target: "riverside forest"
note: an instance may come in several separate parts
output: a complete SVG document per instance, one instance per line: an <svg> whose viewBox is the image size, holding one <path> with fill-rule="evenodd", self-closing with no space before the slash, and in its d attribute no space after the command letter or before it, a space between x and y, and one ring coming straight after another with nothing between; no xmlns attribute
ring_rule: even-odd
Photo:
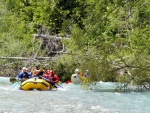
<svg viewBox="0 0 150 113"><path fill-rule="evenodd" d="M11 76L15 77L20 70L20 67L25 66L30 69L36 65L36 63L40 63L44 69L54 69L59 76L61 81L64 82L69 78L76 68L78 68L84 73L88 68L90 75L89 80L93 82L101 81L108 82L108 81L115 82L130 83L142 86L149 91L150 87L150 0L41 0L0 0L0 76Z"/></svg>

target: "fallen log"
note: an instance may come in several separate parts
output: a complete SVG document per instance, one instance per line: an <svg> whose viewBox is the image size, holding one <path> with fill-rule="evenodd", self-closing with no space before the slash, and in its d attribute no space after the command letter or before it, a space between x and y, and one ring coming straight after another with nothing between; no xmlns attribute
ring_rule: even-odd
<svg viewBox="0 0 150 113"><path fill-rule="evenodd" d="M11 59L24 60L45 60L43 59L47 60L51 60L53 58L51 57L38 57L34 58L22 57L5 57L1 56L0 59Z"/></svg>
<svg viewBox="0 0 150 113"><path fill-rule="evenodd" d="M58 57L39 57L31 58L33 57L29 58L31 57L10 57L4 56L0 56L0 59L10 59L23 60L54 60L56 58ZM50 53L59 54L64 54L77 55L74 53L72 53L60 51L59 52L55 51L51 51Z"/></svg>

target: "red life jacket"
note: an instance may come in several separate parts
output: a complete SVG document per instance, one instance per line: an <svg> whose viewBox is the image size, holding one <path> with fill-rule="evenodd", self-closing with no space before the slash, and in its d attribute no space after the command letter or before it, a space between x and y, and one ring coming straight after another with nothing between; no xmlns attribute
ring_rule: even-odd
<svg viewBox="0 0 150 113"><path fill-rule="evenodd" d="M49 76L49 81L51 82L55 82L55 83L59 82L59 79L57 75L53 75L55 76Z"/></svg>

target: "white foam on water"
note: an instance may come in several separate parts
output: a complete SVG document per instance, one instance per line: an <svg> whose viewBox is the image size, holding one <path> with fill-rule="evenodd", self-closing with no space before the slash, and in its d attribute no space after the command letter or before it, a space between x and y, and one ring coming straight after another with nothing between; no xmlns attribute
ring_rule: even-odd
<svg viewBox="0 0 150 113"><path fill-rule="evenodd" d="M0 84L5 83L6 84L10 83L10 78L8 77L0 77Z"/></svg>
<svg viewBox="0 0 150 113"><path fill-rule="evenodd" d="M149 104L150 106L150 92L142 93L127 93L105 92L94 92L90 90L84 90L80 85L76 85L71 83L67 84L63 83L60 85L64 88L59 87L57 90L53 91L39 91L35 90L31 91L27 91L19 90L19 87L12 87L12 84L7 84L2 83L4 84L0 84L0 111L11 113L149 113L150 109ZM104 85L110 87L112 83L106 83L100 82ZM5 80L4 77L3 80Z"/></svg>

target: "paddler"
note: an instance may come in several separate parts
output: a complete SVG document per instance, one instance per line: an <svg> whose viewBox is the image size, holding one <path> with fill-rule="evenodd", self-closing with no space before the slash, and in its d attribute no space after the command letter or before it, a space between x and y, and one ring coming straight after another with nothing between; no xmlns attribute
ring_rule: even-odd
<svg viewBox="0 0 150 113"><path fill-rule="evenodd" d="M59 81L59 78L58 77L54 72L53 70L49 70L49 73L50 75L48 79L50 84L56 88L57 88L56 83L60 82Z"/></svg>
<svg viewBox="0 0 150 113"><path fill-rule="evenodd" d="M43 68L42 70L39 63L38 65L37 63L36 67L37 68L33 70L32 75L33 77L37 77L41 78L44 72Z"/></svg>
<svg viewBox="0 0 150 113"><path fill-rule="evenodd" d="M75 72L77 75L82 76L81 70L80 72L79 69L76 69Z"/></svg>
<svg viewBox="0 0 150 113"><path fill-rule="evenodd" d="M23 67L21 71L17 76L17 80L22 82L32 77L32 75L31 74L27 72L27 68L25 67Z"/></svg>

